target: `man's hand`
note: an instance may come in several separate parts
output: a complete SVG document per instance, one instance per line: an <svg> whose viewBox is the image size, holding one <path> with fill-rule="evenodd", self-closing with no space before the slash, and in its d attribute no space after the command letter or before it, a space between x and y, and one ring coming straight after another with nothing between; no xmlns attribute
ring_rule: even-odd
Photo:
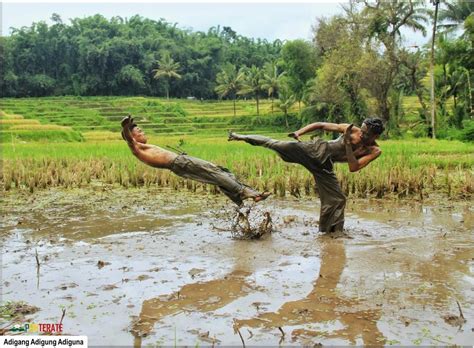
<svg viewBox="0 0 474 348"><path fill-rule="evenodd" d="M296 139L298 141L300 141L299 136L297 132L291 132L293 133L289 133L288 136L289 137Z"/></svg>
<svg viewBox="0 0 474 348"><path fill-rule="evenodd" d="M131 135L131 128L133 124L134 124L133 119L130 114L128 116L122 119L121 123L122 129L121 134L123 139L129 143L133 142L133 139Z"/></svg>
<svg viewBox="0 0 474 348"><path fill-rule="evenodd" d="M129 115L122 119L121 124L122 128L129 127L133 124L133 117L132 119L130 113Z"/></svg>
<svg viewBox="0 0 474 348"><path fill-rule="evenodd" d="M351 137L352 129L354 125L355 124L350 124L346 129L344 133L344 143L347 144L351 144Z"/></svg>

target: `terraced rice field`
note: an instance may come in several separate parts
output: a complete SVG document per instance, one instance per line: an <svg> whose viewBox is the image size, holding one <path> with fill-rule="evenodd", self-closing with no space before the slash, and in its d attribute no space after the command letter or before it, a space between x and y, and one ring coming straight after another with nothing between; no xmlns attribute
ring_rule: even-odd
<svg viewBox="0 0 474 348"><path fill-rule="evenodd" d="M230 128L237 130L254 130L265 131L269 129L283 131L277 119L284 116L275 108L273 114L271 110L271 102L265 100L260 103L260 116L256 112L256 106L254 101L236 101L236 115L234 116L233 105L231 101L166 100L156 98L140 97L52 97L48 98L3 99L0 108L5 113L11 115L21 115L27 120L37 120L43 125L56 125L68 127L76 131L83 132L99 131L104 132L120 132L120 120L130 112L143 129L149 133L175 135L191 134L203 131L210 134L221 134ZM10 131L4 127L2 131Z"/></svg>
<svg viewBox="0 0 474 348"><path fill-rule="evenodd" d="M149 136L149 142L164 147L180 147L189 154L227 167L249 184L261 190L269 190L282 197L289 193L296 196L313 194L314 180L304 168L285 163L270 151L242 144L227 143L226 130L264 134L277 139L287 139L288 129L284 127L283 115L276 113L272 114L270 101L262 101L258 117L254 101L238 101L235 118L231 101L168 100L139 97L57 97L52 98L2 99L0 110L1 139L3 143L3 168L0 183L5 190L24 188L32 190L57 186L64 187L81 187L97 180L126 187L158 185L164 187L185 188L196 191L199 185L187 183L165 171L157 171L138 162L130 153L120 136L120 119L129 113L133 114L139 124ZM473 145L456 141L420 139L379 141L383 155L361 173L349 173L345 165L336 166L336 173L344 191L351 196L359 197L395 195L424 198L428 195L437 194L464 199L471 197L473 190ZM405 101L413 107L416 100L410 97ZM299 125L292 125L289 129L294 130Z"/></svg>

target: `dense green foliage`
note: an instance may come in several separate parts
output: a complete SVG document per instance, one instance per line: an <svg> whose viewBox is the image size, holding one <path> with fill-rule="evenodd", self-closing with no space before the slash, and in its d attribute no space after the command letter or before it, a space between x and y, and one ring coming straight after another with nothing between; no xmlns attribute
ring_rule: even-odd
<svg viewBox="0 0 474 348"><path fill-rule="evenodd" d="M409 127L423 128L419 135L431 135L430 67L430 47L403 46L401 28L408 29L426 34L433 31L433 16L432 5L419 1L377 1L373 2L355 3L347 7L343 15L319 19L314 34L314 42L322 60L312 85L307 91L307 102L314 106L310 118L317 119L324 117L334 122L359 122L368 114L376 115L384 120L388 126L390 136L400 136L400 126L409 123ZM438 135L444 137L449 135L447 128L462 128L468 119L474 117L474 109L472 101L472 84L474 73L474 27L469 24L474 21L473 6L463 1L442 2L436 34L434 61L436 111L435 124ZM407 95L416 96L419 104L416 117L404 110L402 100ZM461 27L461 36L443 32L444 27Z"/></svg>
<svg viewBox="0 0 474 348"><path fill-rule="evenodd" d="M0 87L1 96L91 95L167 95L168 83L152 78L157 75L152 70L160 68L160 63L170 58L179 64L178 72L181 79L169 79L169 94L174 97L216 98L214 88L217 73L226 62L239 66L263 66L265 62L275 60L278 56L282 45L280 41L271 42L251 39L238 35L229 27L209 29L208 33L183 30L162 20L157 21L136 16L126 19L115 17L109 20L100 15L72 19L70 24L65 24L58 15L53 15L54 24L50 26L43 22L36 23L29 27L14 30L11 36L0 38L0 65L3 69L4 78Z"/></svg>
<svg viewBox="0 0 474 348"><path fill-rule="evenodd" d="M458 0L441 3L436 27L432 5L422 1L378 1L350 2L343 13L329 18L316 18L312 42L302 40L269 42L240 36L229 27L210 28L207 33L181 29L162 20L156 21L136 16L126 19L115 17L109 20L99 15L73 20L66 25L58 15L52 14L53 26L42 22L14 30L11 36L0 38L0 66L3 70L0 85L0 96L7 97L77 95L84 96L139 95L199 99L231 99L234 119L165 119L166 108L180 105L150 105L148 109L123 107L117 108L112 98L110 106L101 106L102 111L87 107L82 111L96 130L116 130L116 118L125 111L142 113L153 130L165 132L187 132L206 127L206 123L220 122L223 128L244 122L236 102L244 105L245 114L253 117L244 129L253 129L257 126L281 127L320 121L361 123L368 115L382 118L388 128L385 137L401 137L408 133L418 137L436 135L441 138L471 140L474 114L472 85L474 74L474 16L472 3ZM423 47L407 47L402 36L402 28L427 34L435 31L434 51L427 45ZM6 110L30 118L32 112L48 117L45 113L66 111L66 109L26 110L9 109L12 100L8 100ZM63 114L57 124L77 127L69 111ZM430 98L430 71L434 71L434 103ZM230 114L228 105L221 111L214 105L209 112ZM267 103L266 98L271 99L271 112L261 106ZM405 98L416 98L407 110ZM243 102L248 98L256 100L254 104ZM432 104L437 111L431 116Z"/></svg>

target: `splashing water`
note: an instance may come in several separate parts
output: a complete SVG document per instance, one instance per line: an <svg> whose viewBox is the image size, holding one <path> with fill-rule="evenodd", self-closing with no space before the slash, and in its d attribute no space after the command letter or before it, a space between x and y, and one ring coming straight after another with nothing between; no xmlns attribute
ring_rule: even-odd
<svg viewBox="0 0 474 348"><path fill-rule="evenodd" d="M259 209L254 205L245 206L235 209L224 209L216 213L215 219L217 223L213 224L214 229L222 231L230 231L233 239L259 239L266 234L272 233L273 229L273 223L270 212Z"/></svg>

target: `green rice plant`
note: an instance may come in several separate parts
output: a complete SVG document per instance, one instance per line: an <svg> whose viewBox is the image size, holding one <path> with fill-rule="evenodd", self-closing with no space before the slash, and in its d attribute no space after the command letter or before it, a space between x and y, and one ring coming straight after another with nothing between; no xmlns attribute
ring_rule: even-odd
<svg viewBox="0 0 474 348"><path fill-rule="evenodd" d="M9 127L9 130L13 131L16 130L27 130L31 131L40 130L38 131L47 130L63 130L72 131L71 127L62 126L51 124L52 125L32 124L19 124L21 125L17 125Z"/></svg>
<svg viewBox="0 0 474 348"><path fill-rule="evenodd" d="M20 167L14 160L7 160L2 172L2 181L5 189L20 188L27 188L32 191L39 188L45 188L50 186L79 187L97 180L110 184L117 184L127 187L138 187L156 185L173 188L177 190L186 189L192 191L199 191L197 184L177 177L165 170L158 170L139 164L130 164L128 160L118 163L110 159L100 158L96 159L54 159L49 163L36 159L22 159ZM445 169L438 173L437 178L431 182L431 188L424 182L429 171L419 168L412 170L395 167L387 172L381 168L374 170L373 174L359 175L355 173L349 173L344 169L337 169L337 174L343 188L350 196L363 197L382 197L388 194L401 198L419 195L421 198L432 192L445 194L449 197L458 196L468 197L472 194L473 186L472 174L464 171L452 171ZM290 169L286 175L277 172L278 167L269 167L266 171L267 176L263 181L255 170L241 170L240 173L247 172L247 175L237 174L243 181L262 190L270 188L277 196L284 196L289 193L296 196L313 194L314 184L310 174L298 167ZM201 189L215 191L204 185Z"/></svg>
<svg viewBox="0 0 474 348"><path fill-rule="evenodd" d="M79 132L70 130L52 129L48 129L44 130L42 129L40 130L12 130L0 131L0 142L13 142L32 141L39 142L37 141L52 142L79 142L85 140Z"/></svg>
<svg viewBox="0 0 474 348"><path fill-rule="evenodd" d="M127 187L145 187L156 185L180 190L217 192L215 188L179 178L168 171L147 167L132 156L126 144L121 140L119 122L122 116L131 110L143 110L135 118L143 122L143 127L149 135L149 142L161 146L180 146L189 154L229 168L243 181L261 190L269 190L280 196L291 194L296 196L314 195L315 185L313 177L301 166L285 163L269 150L240 143L227 143L226 132L229 128L242 132L265 134L278 139L287 139L282 130L272 125L278 117L264 113L269 103L264 107L258 120L253 114L254 101L238 101L238 110L242 115L235 118L225 115L232 112L232 102L166 101L157 98L129 97L57 97L52 98L4 99L0 121L4 163L1 182L5 190L20 189L36 190L53 186L80 187L97 181ZM382 156L358 173L350 173L345 164L337 164L335 171L344 191L354 197L418 197L423 199L434 193L456 198L470 198L473 189L474 145L455 141L423 139L380 141ZM164 118L160 113L173 112L162 109L175 107L185 110L185 116ZM22 111L29 118L10 117ZM63 128L67 124L71 125L71 129Z"/></svg>

